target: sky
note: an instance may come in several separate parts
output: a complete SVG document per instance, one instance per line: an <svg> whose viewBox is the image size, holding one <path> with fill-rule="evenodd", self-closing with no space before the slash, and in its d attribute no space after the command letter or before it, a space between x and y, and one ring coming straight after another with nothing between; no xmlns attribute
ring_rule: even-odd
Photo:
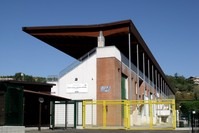
<svg viewBox="0 0 199 133"><path fill-rule="evenodd" d="M18 72L22 72L28 75L39 76L46 77L50 75L58 75L60 71L64 69L74 61L74 59L66 54L58 50L22 31L22 27L37 26L48 26L71 25L83 25L107 23L117 21L131 19L157 61L166 75L173 75L176 73L185 77L195 76L199 76L199 0L1 0L0 3L0 76L4 76L13 75Z"/></svg>

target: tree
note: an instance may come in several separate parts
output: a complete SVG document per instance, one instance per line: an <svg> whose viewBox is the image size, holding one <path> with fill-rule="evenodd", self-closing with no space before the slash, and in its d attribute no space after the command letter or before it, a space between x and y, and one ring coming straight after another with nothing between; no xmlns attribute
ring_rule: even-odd
<svg viewBox="0 0 199 133"><path fill-rule="evenodd" d="M183 76L178 76L180 75L176 73L174 76L167 76L167 80L168 79L170 83L172 88L177 92L178 91L183 92L181 91L188 92L192 92L194 88L194 86L195 86L193 81L189 79L187 79Z"/></svg>
<svg viewBox="0 0 199 133"><path fill-rule="evenodd" d="M175 94L176 98L176 105L178 110L180 106L180 110L183 114L184 115L188 114L188 112L193 111L199 111L199 85L195 85L193 80L189 79L191 78L186 79L184 76L180 76L180 75L176 73L174 76L167 76L169 83L170 81L171 87L173 87L176 92Z"/></svg>
<svg viewBox="0 0 199 133"><path fill-rule="evenodd" d="M199 85L195 85L197 86L194 86L194 96L196 100L199 100Z"/></svg>
<svg viewBox="0 0 199 133"><path fill-rule="evenodd" d="M18 81L22 81L23 79L23 73L19 72L20 73L16 73L15 72L14 79Z"/></svg>
<svg viewBox="0 0 199 133"><path fill-rule="evenodd" d="M16 73L13 77L14 80L21 81L34 82L46 82L46 78L42 77L34 77L30 75L27 75L23 73L19 72L20 73Z"/></svg>
<svg viewBox="0 0 199 133"><path fill-rule="evenodd" d="M180 107L181 112L185 115L189 113L187 112L194 111L199 111L199 101L184 101L180 103L181 109Z"/></svg>

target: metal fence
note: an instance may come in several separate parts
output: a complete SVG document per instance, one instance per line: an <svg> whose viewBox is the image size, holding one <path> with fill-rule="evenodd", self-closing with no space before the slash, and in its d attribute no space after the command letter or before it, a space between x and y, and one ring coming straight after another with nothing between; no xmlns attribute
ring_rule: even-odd
<svg viewBox="0 0 199 133"><path fill-rule="evenodd" d="M117 101L102 100L94 101L83 101L83 128L88 129L118 129L139 130L149 130L147 129L156 130L171 130L176 128L176 121L175 104L175 100L170 99L170 100L166 99L168 100L155 100L157 101L149 100L130 100L132 101L127 100Z"/></svg>

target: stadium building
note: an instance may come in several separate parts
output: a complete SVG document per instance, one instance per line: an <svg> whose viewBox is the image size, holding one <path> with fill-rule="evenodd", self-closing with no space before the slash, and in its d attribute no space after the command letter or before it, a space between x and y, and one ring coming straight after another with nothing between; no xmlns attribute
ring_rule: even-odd
<svg viewBox="0 0 199 133"><path fill-rule="evenodd" d="M98 105L90 106L86 106L86 109L83 101L148 101L152 100L156 101L160 101L164 99L168 99L175 98L174 92L169 83L163 71L131 20L126 20L122 21L102 24L88 25L51 26L33 27L23 27L23 31L74 58L74 62L59 73L59 75L55 78L52 77L50 83L56 84L51 90L51 94L67 98L72 100L67 103L55 102L54 105L54 115L55 115L53 127L85 127L85 125L106 126L106 125L113 126L123 126L126 120L124 108L122 105L114 106L109 105L103 106ZM165 122L170 122L171 113L170 106L160 105L155 105L152 107L148 104L143 103L131 106L128 112L129 116L128 119L131 119L130 126L137 125L141 125L145 123L149 123L150 115L151 116L153 120L152 124ZM153 111L152 115L150 113L150 106ZM53 58L53 53L50 57ZM104 118L106 122L104 125ZM88 116L92 116L89 119Z"/></svg>

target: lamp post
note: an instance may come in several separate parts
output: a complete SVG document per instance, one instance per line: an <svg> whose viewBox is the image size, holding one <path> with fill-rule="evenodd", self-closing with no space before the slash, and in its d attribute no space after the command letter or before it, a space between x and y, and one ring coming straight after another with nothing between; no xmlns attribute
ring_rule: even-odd
<svg viewBox="0 0 199 133"><path fill-rule="evenodd" d="M38 101L39 99L39 120L38 129L40 132L41 128L41 114L42 106L41 106L44 101L45 100L41 97L39 97Z"/></svg>
<svg viewBox="0 0 199 133"><path fill-rule="evenodd" d="M196 111L191 111L191 123L192 129L192 133L194 133L194 130L193 129L195 125L194 114L195 116Z"/></svg>
<svg viewBox="0 0 199 133"><path fill-rule="evenodd" d="M178 110L178 120L177 118L178 123L178 127L182 126L180 125L181 115L181 105L179 105Z"/></svg>

